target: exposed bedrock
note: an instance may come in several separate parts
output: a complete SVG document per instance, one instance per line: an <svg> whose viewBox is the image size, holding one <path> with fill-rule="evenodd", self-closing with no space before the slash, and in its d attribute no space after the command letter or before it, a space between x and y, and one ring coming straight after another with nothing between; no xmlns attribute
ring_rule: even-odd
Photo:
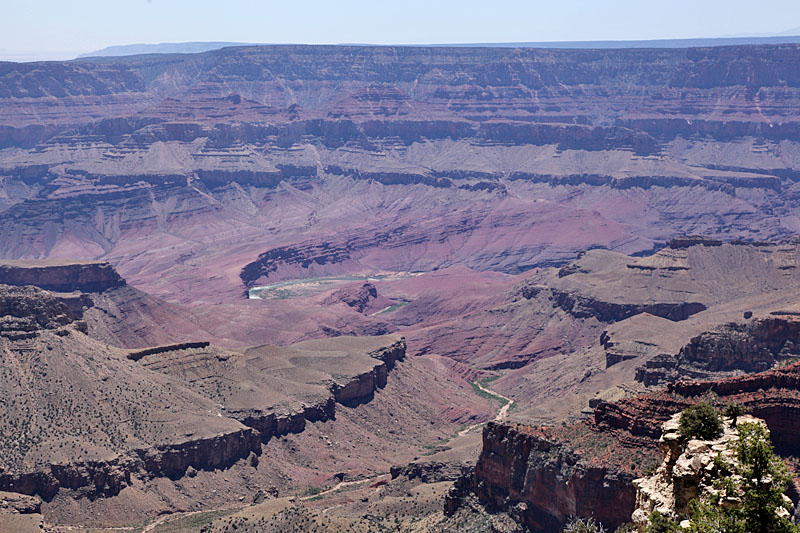
<svg viewBox="0 0 800 533"><path fill-rule="evenodd" d="M26 285L33 285L46 290L61 292L101 292L124 285L125 281L108 262L75 262L53 263L21 262L0 262L0 284L21 286Z"/></svg>
<svg viewBox="0 0 800 533"><path fill-rule="evenodd" d="M694 120L690 118L643 118L629 119L617 119L617 124L636 131L646 132L650 135L660 140L674 139L676 137L690 137L694 136L711 138L720 141L729 141L737 138L748 137L755 137L767 139L787 139L800 140L800 123L795 122L783 123L769 123L731 120L727 121L701 120Z"/></svg>
<svg viewBox="0 0 800 533"><path fill-rule="evenodd" d="M196 439L133 450L129 453L107 461L55 464L30 472L20 473L0 472L0 490L37 496L50 501L61 488L73 490L80 497L94 498L114 496L131 483L131 476L147 479L159 477L181 478L190 467L199 470L224 469L253 453L261 454L261 444L271 438L303 431L307 422L325 421L335 417L335 403L367 402L377 389L385 386L388 372L405 354L405 341L399 341L370 353L378 362L373 371L331 384L331 396L322 402L304 407L298 411L284 414L257 410L224 409L225 414L250 427L206 438ZM148 355L160 355L170 351L163 347Z"/></svg>
<svg viewBox="0 0 800 533"><path fill-rule="evenodd" d="M252 452L260 453L260 442L258 433L248 428L234 432L215 437L197 440L189 440L183 443L172 444L149 449L137 450L136 453L144 466L142 470L152 477L168 477L173 478L183 476L187 469L191 466L197 469L210 470L229 467L238 460L246 457Z"/></svg>
<svg viewBox="0 0 800 533"><path fill-rule="evenodd" d="M114 496L131 483L131 476L146 478L164 477L177 478L182 477L190 466L199 470L211 470L228 467L238 460L245 458L252 452L260 453L260 442L257 432L248 428L234 432L222 434L209 438L136 450L128 454L105 461L94 461L51 465L33 472L16 474L0 472L0 490L30 495L37 495L47 501L51 500L60 489L69 489L82 497L93 498Z"/></svg>
<svg viewBox="0 0 800 533"><path fill-rule="evenodd" d="M620 430L638 445L647 445L660 435L660 424L667 420L671 414L682 410L699 399L704 398L721 407L733 402L741 403L756 417L764 419L770 428L772 439L779 453L791 455L800 441L800 399L798 395L800 388L800 364L795 364L755 374L713 381L680 381L668 384L666 391L639 396L614 403L600 402L595 409L594 417L596 425L614 430Z"/></svg>
<svg viewBox="0 0 800 533"><path fill-rule="evenodd" d="M134 361L138 361L144 357L152 355L163 354L174 351L203 348L206 348L211 344L206 341L194 341L192 342L179 343L154 347L141 350L136 350L127 354L128 358Z"/></svg>
<svg viewBox="0 0 800 533"><path fill-rule="evenodd" d="M800 355L800 321L795 315L777 315L742 324L736 323L725 324L694 337L675 355L661 355L654 358L638 369L636 379L648 385L674 381L682 378L693 379L708 379L720 374L739 372L758 372L767 370L780 361Z"/></svg>
<svg viewBox="0 0 800 533"><path fill-rule="evenodd" d="M390 472L392 479L403 476L410 480L417 479L424 483L436 483L444 481L455 481L463 476L472 476L473 466L451 462L429 461L411 462L404 466L392 466Z"/></svg>
<svg viewBox="0 0 800 533"><path fill-rule="evenodd" d="M143 56L28 64L3 64L0 68L0 148L0 175L0 255L7 258L104 257L117 264L133 285L171 299L236 298L242 294L234 279L209 273L245 267L243 282L359 270L434 270L456 265L515 274L536 266L562 264L591 246L630 253L651 251L673 235L686 232L764 239L785 236L793 229L800 91L793 68L800 62L798 45L664 50L561 50L454 48L287 46L237 47L190 55ZM262 251L277 255L253 267ZM708 193L701 205L696 202L698 188ZM453 226L436 225L452 214Z"/></svg>
<svg viewBox="0 0 800 533"><path fill-rule="evenodd" d="M484 430L482 451L475 468L472 489L488 510L504 510L531 531L547 532L559 530L571 516L591 516L612 529L625 522L619 510L633 508L635 501L635 491L631 483L634 477L630 474L618 472L604 466L586 464L581 457L560 443L527 431L525 427L490 422ZM465 482L461 481L447 499L457 499L460 491L465 490ZM452 501L445 504L452 508Z"/></svg>
<svg viewBox="0 0 800 533"><path fill-rule="evenodd" d="M679 358L680 362L709 371L743 370L747 372L757 372L767 370L775 364L778 360L800 355L800 320L792 316L764 318L747 324L726 324L715 331L707 332L693 338L681 351Z"/></svg>
<svg viewBox="0 0 800 533"><path fill-rule="evenodd" d="M259 434L262 441L267 441L272 438L294 433L301 433L305 428L307 422L325 421L335 418L335 398L329 398L327 401L307 406L298 411L284 414L254 410L226 410L230 416L238 420L243 424L256 430Z"/></svg>
<svg viewBox="0 0 800 533"><path fill-rule="evenodd" d="M204 341L178 343L134 351L113 348L85 335L86 328L54 294L36 287L0 285L0 351L4 417L0 433L4 453L0 457L0 490L38 496L50 502L62 488L77 498L113 497L136 479L181 478L190 470L225 470L239 461L261 453L263 443L273 437L303 431L306 423L333 419L337 403L370 401L376 390L386 385L389 370L406 355L405 338L397 337L323 339L285 347L270 346L254 355L223 350ZM60 427L59 436L54 438L53 427Z"/></svg>
<svg viewBox="0 0 800 533"><path fill-rule="evenodd" d="M776 451L785 456L795 456L800 437L800 362L789 366L747 376L711 381L679 382L669 385L667 390L640 395L615 402L599 402L594 410L594 417L566 427L541 428L517 424L489 423L484 431L483 448L473 475L461 476L448 496L444 509L453 512L465 492L474 492L489 509L503 510L534 531L557 531L570 516L593 517L612 529L622 523L629 522L635 507L635 489L631 481L662 460L658 445L663 423L697 401L708 401L720 408L732 402L740 403L768 425Z"/></svg>
<svg viewBox="0 0 800 533"><path fill-rule="evenodd" d="M32 514L41 512L41 499L17 493L4 492L0 491L0 515L17 514Z"/></svg>
<svg viewBox="0 0 800 533"><path fill-rule="evenodd" d="M360 313L364 313L373 303L378 297L378 292L376 287L371 282L367 282L357 287L348 287L335 291L321 303L328 305L341 302L352 308Z"/></svg>
<svg viewBox="0 0 800 533"><path fill-rule="evenodd" d="M291 433L299 433L304 430L307 422L327 421L336 417L336 403L349 406L364 403L372 400L376 391L386 386L389 372L395 365L405 357L406 349L405 339L398 341L369 353L370 357L377 361L371 371L349 376L335 376L330 384L330 396L311 403L305 404L300 408L287 412L279 410L258 409L254 408L248 409L226 406L225 413L245 425L258 431L262 442Z"/></svg>
<svg viewBox="0 0 800 533"><path fill-rule="evenodd" d="M636 304L630 303L619 303L599 300L590 296L585 296L577 292L551 288L535 285L527 285L520 288L520 295L527 299L532 299L543 293L547 294L554 304L577 318L593 317L608 323L620 321L640 313L647 313L674 321L685 320L690 316L706 309L704 304L697 302L683 302L679 303L667 302L661 303L657 302Z"/></svg>
<svg viewBox="0 0 800 533"><path fill-rule="evenodd" d="M193 383L218 379L234 382L244 380L254 383L257 388L250 393L255 398L265 391L270 391L282 378L279 371L274 377L269 371L258 370L256 366L250 367L249 362L241 359L241 354L218 349L205 342L183 343L130 352L128 357L138 361L148 369L189 380L198 391L211 397L221 404L226 415L257 431L262 441L292 433L303 432L307 422L324 421L335 418L336 404L353 405L370 401L377 390L383 388L387 383L389 371L406 356L406 340L402 337L393 342L368 352L361 367L368 366L368 370L360 372L350 372L338 369L334 362L318 368L330 373L331 378L324 381L325 393L319 392L315 401L303 400L299 405L258 405L256 399L245 404ZM246 370L242 375L236 365L240 360ZM289 362L296 355L290 351ZM301 352L300 357L306 357L305 352Z"/></svg>
<svg viewBox="0 0 800 533"><path fill-rule="evenodd" d="M30 286L19 287L0 285L0 336L17 339L34 336L36 331L43 329L55 329L73 322L74 316L65 304L46 291Z"/></svg>

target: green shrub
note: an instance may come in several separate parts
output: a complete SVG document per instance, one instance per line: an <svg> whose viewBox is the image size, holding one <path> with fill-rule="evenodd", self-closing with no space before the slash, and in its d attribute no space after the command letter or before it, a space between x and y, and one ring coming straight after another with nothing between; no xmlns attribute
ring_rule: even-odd
<svg viewBox="0 0 800 533"><path fill-rule="evenodd" d="M750 411L745 406L737 402L732 403L727 405L723 412L724 416L732 420L732 424L735 428L737 424L738 417L748 413Z"/></svg>
<svg viewBox="0 0 800 533"><path fill-rule="evenodd" d="M690 505L691 526L687 533L723 532L728 533L797 533L800 528L792 523L789 517L792 510L791 505L783 499L783 495L791 480L791 476L783 460L775 455L766 429L760 423L743 423L738 426L739 439L734 446L738 464L729 466L734 475L727 475L720 479L716 486L724 489L726 493L739 495L740 504L721 508L715 501L693 501ZM777 511L782 508L787 510L783 517Z"/></svg>
<svg viewBox="0 0 800 533"><path fill-rule="evenodd" d="M681 530L678 523L671 519L663 515L657 511L653 511L649 518L649 523L647 527L647 533L679 533Z"/></svg>
<svg viewBox="0 0 800 533"><path fill-rule="evenodd" d="M699 402L694 405L689 407L681 414L679 422L679 434L686 438L697 438L703 440L710 440L715 439L721 436L723 431L722 419L716 409L706 402Z"/></svg>
<svg viewBox="0 0 800 533"><path fill-rule="evenodd" d="M607 531L602 524L596 521L592 518L580 519L582 518L573 517L567 524L562 533L606 533Z"/></svg>

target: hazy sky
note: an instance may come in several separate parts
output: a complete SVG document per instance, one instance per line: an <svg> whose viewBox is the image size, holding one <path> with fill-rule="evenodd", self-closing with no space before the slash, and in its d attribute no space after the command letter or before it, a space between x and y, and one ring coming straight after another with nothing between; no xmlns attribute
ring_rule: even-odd
<svg viewBox="0 0 800 533"><path fill-rule="evenodd" d="M775 34L800 27L800 0L575 0L282 0L2 0L0 23L0 59L59 59L119 44L201 41L227 41L269 43L373 43L377 44L651 39L730 36L741 34Z"/></svg>

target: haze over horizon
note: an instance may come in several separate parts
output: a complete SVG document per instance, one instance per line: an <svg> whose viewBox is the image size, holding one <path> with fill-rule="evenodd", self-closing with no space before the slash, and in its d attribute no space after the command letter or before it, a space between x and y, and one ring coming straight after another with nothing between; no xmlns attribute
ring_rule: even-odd
<svg viewBox="0 0 800 533"><path fill-rule="evenodd" d="M247 0L231 0L223 7L210 0L195 1L128 0L111 4L97 0L64 3L51 0L28 2L13 0L6 5L5 16L0 22L0 60L11 61L60 60L117 45L216 41L275 44L297 43L310 44L364 43L380 45L586 41L675 39L786 35L800 32L800 4L787 0L767 0L754 11L751 4L740 0L679 1L661 5L624 0L616 1L612 7L588 0L568 0L561 2L524 2L520 0L499 0L490 4L476 0L429 2L414 0L377 7L364 0L345 0L335 3L313 0L288 4Z"/></svg>

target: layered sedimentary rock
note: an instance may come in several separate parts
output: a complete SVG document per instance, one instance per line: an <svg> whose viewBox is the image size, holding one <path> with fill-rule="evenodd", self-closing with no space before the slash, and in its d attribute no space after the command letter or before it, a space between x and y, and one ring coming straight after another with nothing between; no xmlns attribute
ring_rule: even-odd
<svg viewBox="0 0 800 533"><path fill-rule="evenodd" d="M386 386L389 372L405 355L405 340L399 337L387 336L371 338L342 338L308 341L287 347L267 346L250 349L243 353L229 351L203 343L187 343L135 351L127 354L145 368L179 378L189 383L195 390L217 402L225 414L258 431L261 439L266 442L271 438L302 431L307 422L324 421L335 417L336 403L349 405L370 400L376 391Z"/></svg>
<svg viewBox="0 0 800 533"><path fill-rule="evenodd" d="M729 373L754 372L766 370L781 361L797 357L799 352L797 345L800 340L800 322L795 315L775 310L774 315L744 323L728 323L694 337L676 354L658 356L646 362L637 372L637 380L650 384L676 381L680 379L704 379Z"/></svg>
<svg viewBox="0 0 800 533"><path fill-rule="evenodd" d="M605 457L599 454L592 457L585 457L561 443L546 432L523 426L489 423L483 432L483 447L474 472L459 480L448 496L446 510L453 512L464 493L471 490L490 511L505 511L526 528L532 531L556 531L571 517L593 517L612 529L627 521L623 509L633 509L636 493L631 483L635 476L630 471L603 464ZM598 438L602 452L609 452L609 443Z"/></svg>
<svg viewBox="0 0 800 533"><path fill-rule="evenodd" d="M677 382L664 391L637 396L614 403L601 401L594 409L594 416L571 426L559 427L533 427L520 424L489 424L484 431L484 445L473 475L462 478L448 497L447 508L452 511L463 494L472 491L490 508L504 510L533 531L550 531L561 526L570 516L593 517L611 527L630 521L635 507L635 489L632 480L659 464L662 458L658 445L664 422L699 400L708 401L720 408L732 402L742 403L756 417L766 421L777 453L793 456L800 436L797 430L800 413L800 364L795 364L761 373L715 381Z"/></svg>
<svg viewBox="0 0 800 533"><path fill-rule="evenodd" d="M403 466L395 466L391 468L390 473L393 479L403 476L410 480L418 479L424 483L436 483L444 481L455 481L462 476L469 475L473 467L463 464L434 461L428 461L426 462L413 462Z"/></svg>
<svg viewBox="0 0 800 533"><path fill-rule="evenodd" d="M324 305L334 305L341 302L356 311L363 314L374 314L392 305L393 301L379 294L374 284L370 282L346 287L335 291L324 299L321 303Z"/></svg>
<svg viewBox="0 0 800 533"><path fill-rule="evenodd" d="M21 286L26 285L33 285L49 291L62 292L99 292L123 286L125 282L108 262L67 262L5 261L0 264L0 284Z"/></svg>
<svg viewBox="0 0 800 533"><path fill-rule="evenodd" d="M19 340L36 336L37 331L42 329L53 330L72 323L74 319L73 315L64 304L48 293L32 287L15 287L0 285L0 334L14 340Z"/></svg>
<svg viewBox="0 0 800 533"><path fill-rule="evenodd" d="M100 258L112 262L134 285L173 300L233 301L241 297L243 286L299 277L384 270L423 271L456 265L514 273L538 266L564 263L586 248L602 247L629 253L653 250L678 233L702 233L717 237L776 238L793 232L799 116L793 67L800 59L797 45L667 50L551 50L486 48L240 47L195 54L108 58L62 63L4 64L0 70L0 224L0 254L6 258Z"/></svg>
<svg viewBox="0 0 800 533"><path fill-rule="evenodd" d="M189 471L224 469L262 451L262 442L287 433L303 431L306 421L324 420L334 416L334 402L368 401L376 390L386 385L388 372L405 354L405 342L399 337L317 341L286 348L266 347L243 354L209 346L208 342L184 343L133 351L113 348L87 336L85 323L78 321L55 295L37 288L0 285L0 341L3 357L0 380L4 417L1 432L0 490L38 496L50 503L63 489L78 498L114 497L135 481L163 477L179 479Z"/></svg>
<svg viewBox="0 0 800 533"><path fill-rule="evenodd" d="M227 466L257 449L259 442L256 432L234 421L214 416L215 406L212 402L190 391L186 386L150 372L143 372L122 352L85 336L86 325L75 321L62 302L50 293L35 288L0 286L3 302L2 323L15 325L10 331L5 327L0 335L3 357L1 386L3 390L2 464L0 468L0 485L3 490L39 496L50 501L61 488L89 497L112 496L131 483L131 475L146 476L180 475L190 466L210 469ZM196 424L197 428L187 433L187 429ZM168 413L182 412L178 418Z"/></svg>
<svg viewBox="0 0 800 533"><path fill-rule="evenodd" d="M646 533L651 513L655 511L672 520L680 522L689 518L689 505L692 500L707 500L718 494L722 506L737 502L737 495L719 489L717 484L724 474L719 465L720 460L731 470L735 471L738 464L735 449L739 436L736 424L744 423L765 425L762 420L746 415L739 416L736 423L727 418L722 421L722 434L713 439L684 439L679 432L680 412L664 423L658 446L665 459L651 475L633 481L636 488L636 508L631 518L640 533Z"/></svg>

